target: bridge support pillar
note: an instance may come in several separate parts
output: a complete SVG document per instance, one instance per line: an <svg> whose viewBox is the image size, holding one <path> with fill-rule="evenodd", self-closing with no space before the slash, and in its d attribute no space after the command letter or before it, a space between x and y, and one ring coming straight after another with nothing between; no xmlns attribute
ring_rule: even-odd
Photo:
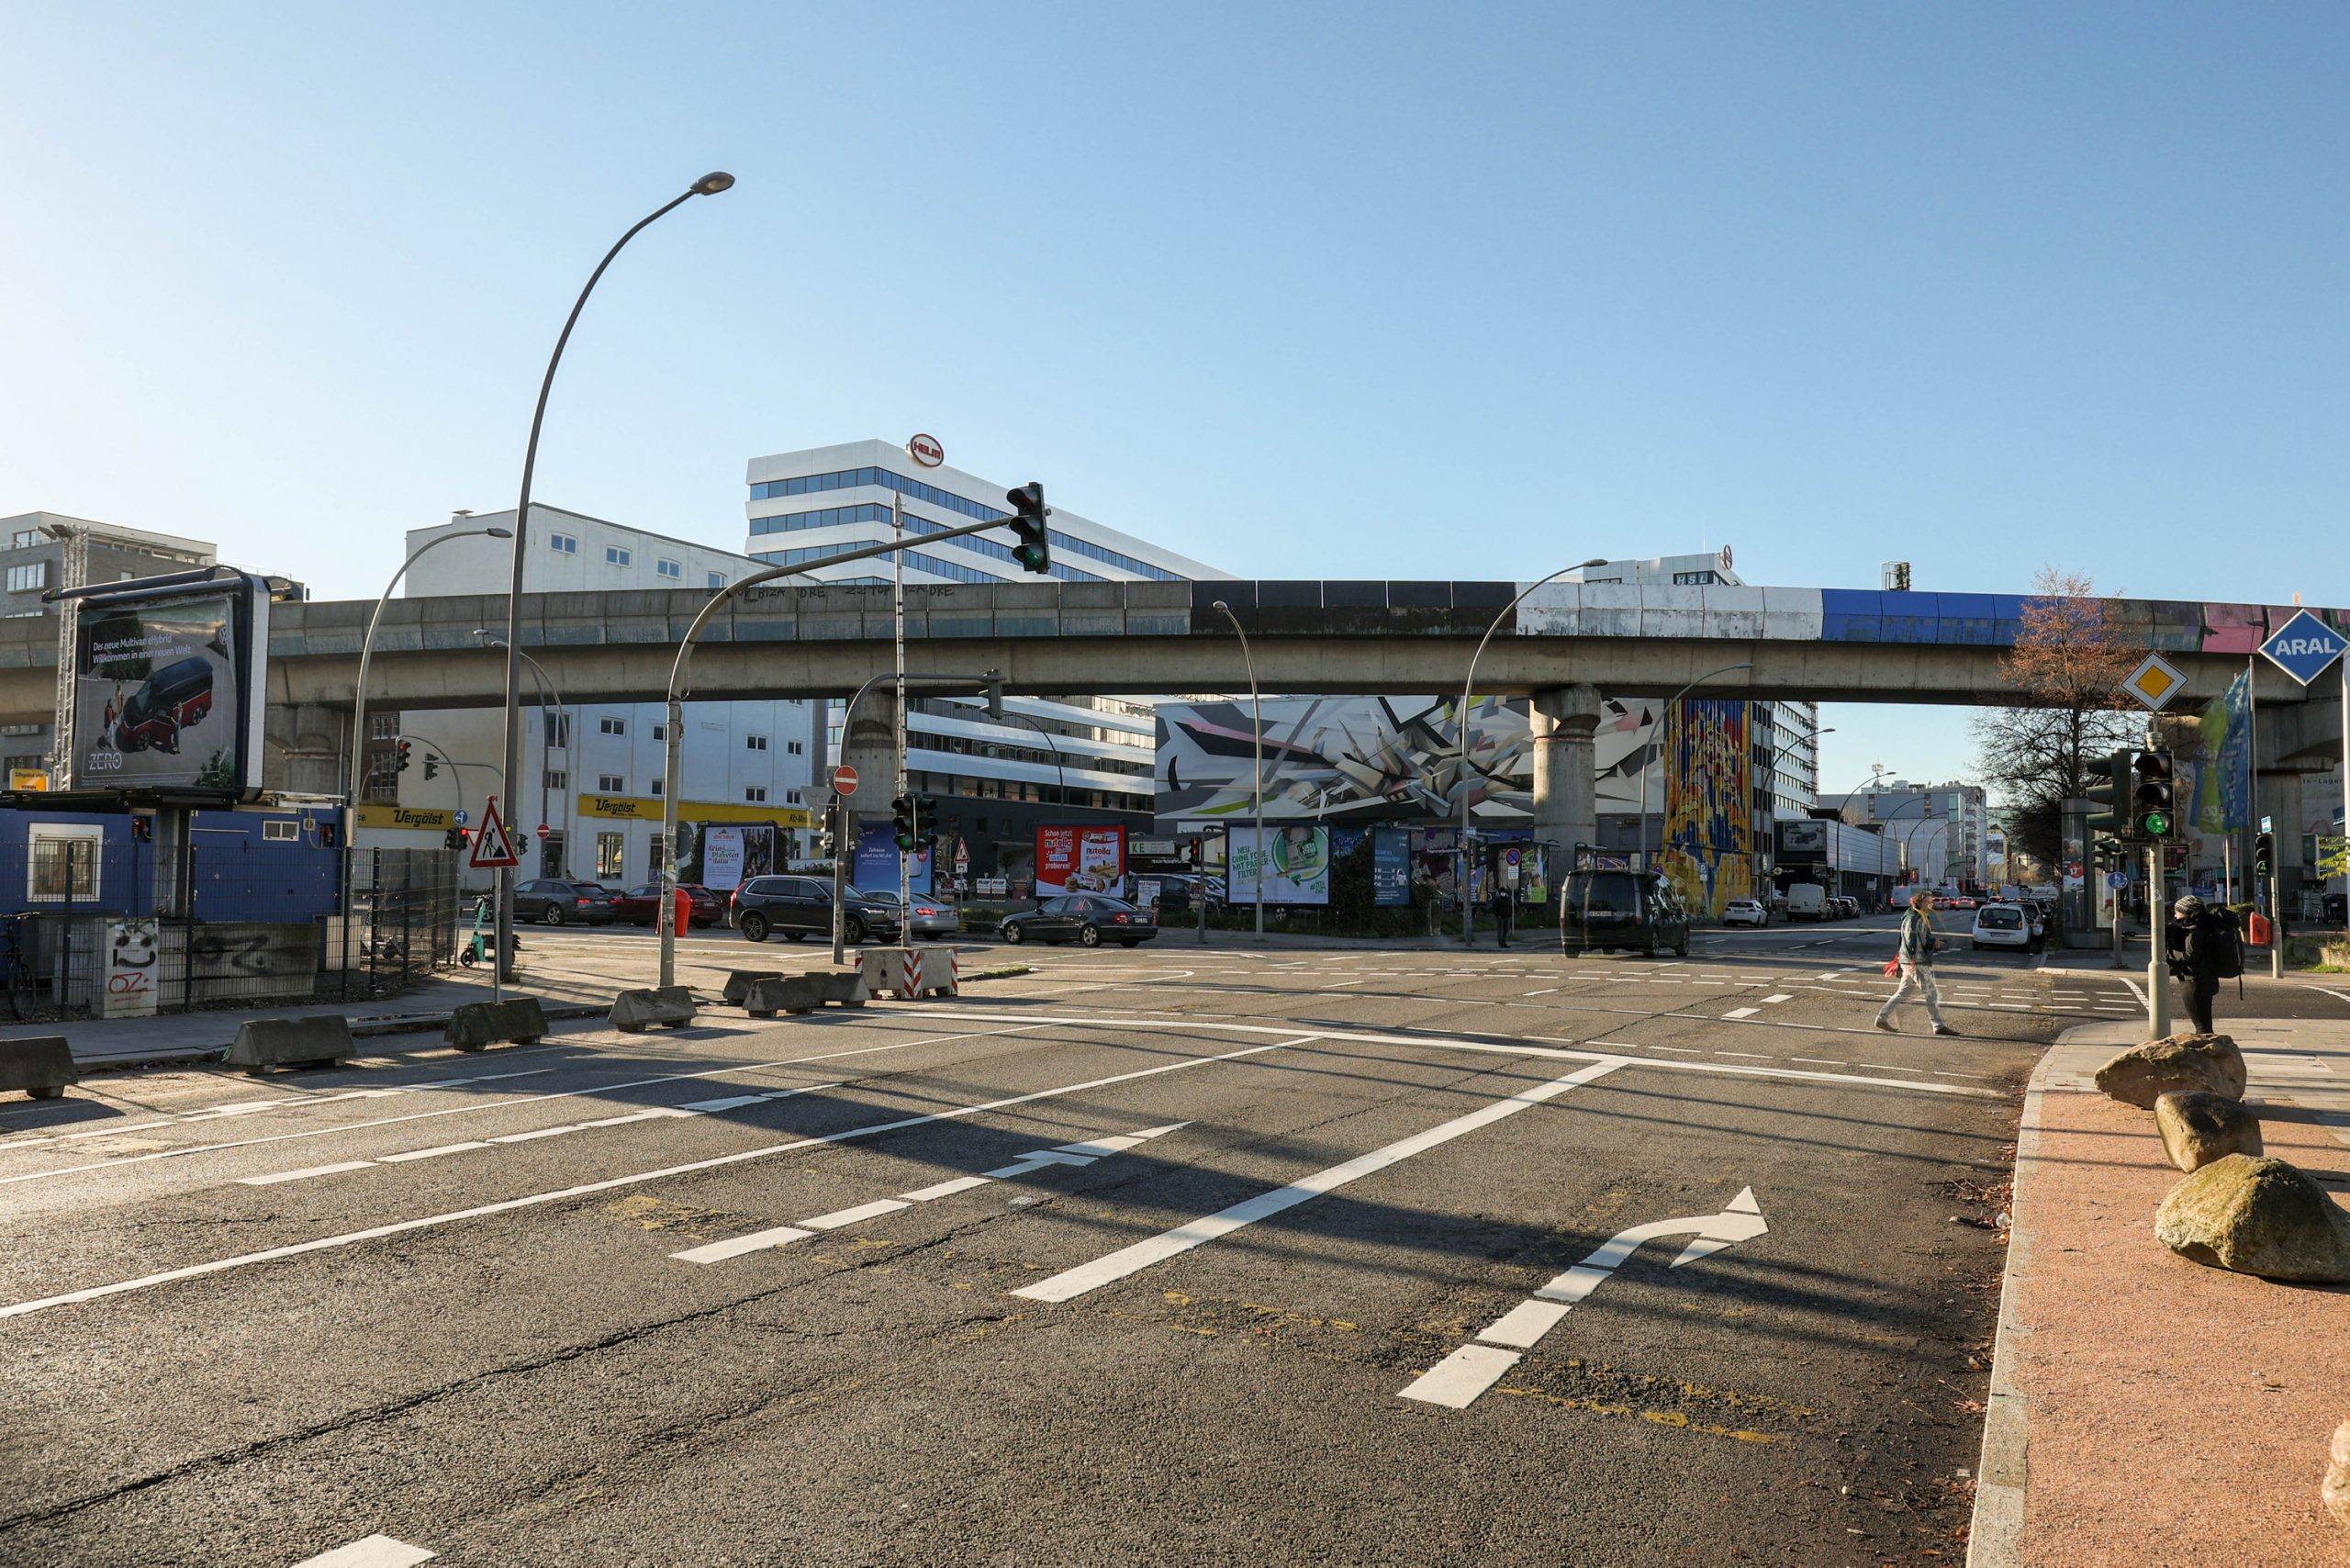
<svg viewBox="0 0 2350 1568"><path fill-rule="evenodd" d="M1535 692L1530 702L1533 745L1533 836L1558 845L1562 855L1571 857L1577 844L1596 844L1595 731L1601 713L1601 693L1590 685L1577 684Z"/></svg>
<svg viewBox="0 0 2350 1568"><path fill-rule="evenodd" d="M855 845L856 820L888 821L890 801L897 791L896 697L894 687L885 682L865 694L842 738L839 760L856 769L858 788L848 802L851 809L846 843Z"/></svg>

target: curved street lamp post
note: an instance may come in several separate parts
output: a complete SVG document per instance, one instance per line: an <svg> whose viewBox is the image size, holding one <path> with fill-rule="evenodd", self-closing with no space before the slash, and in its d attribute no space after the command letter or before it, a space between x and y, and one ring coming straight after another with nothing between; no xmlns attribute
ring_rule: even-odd
<svg viewBox="0 0 2350 1568"><path fill-rule="evenodd" d="M1248 638L1228 603L1219 599L1211 605L1230 622L1239 639L1249 680L1252 707L1252 739L1254 749L1254 785L1253 790L1255 847L1254 868L1255 935L1260 943L1264 937L1263 868L1267 851L1264 836L1262 728L1261 701ZM1226 854L1227 905L1230 894L1230 856ZM1204 905L1205 892L1203 882L1200 893Z"/></svg>
<svg viewBox="0 0 2350 1568"><path fill-rule="evenodd" d="M643 230L695 196L719 194L733 186L733 175L714 171L694 181L687 189L634 224L615 241L588 278L562 329L546 368L532 414L515 516L506 633L507 656L504 709L506 729L503 773L509 783L519 778L521 766L520 722L520 602L527 542L529 509L537 452L551 386L569 338L593 289L620 251ZM496 958L491 974L501 982L514 978L512 946L514 868L508 867L498 871Z"/></svg>
<svg viewBox="0 0 2350 1568"><path fill-rule="evenodd" d="M554 745L560 743L568 753L569 715L561 695L539 661L525 653L521 656L541 691L543 721L550 704L556 717L556 728L562 737L559 743L551 737L543 741L542 806L540 820L543 824L553 820L554 788L546 781L552 767L549 753ZM504 638L486 628L476 628L473 634L494 646L505 646ZM564 825L566 864L571 823L566 791L566 810ZM552 874L543 867L541 874Z"/></svg>

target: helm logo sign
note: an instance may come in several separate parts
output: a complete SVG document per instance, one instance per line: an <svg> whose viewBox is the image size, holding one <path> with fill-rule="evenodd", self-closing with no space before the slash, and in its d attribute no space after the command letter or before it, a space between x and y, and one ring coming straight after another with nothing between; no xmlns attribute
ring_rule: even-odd
<svg viewBox="0 0 2350 1568"><path fill-rule="evenodd" d="M943 465L944 455L943 445L934 437L925 433L917 433L909 439L905 449L913 461L923 466L934 468Z"/></svg>

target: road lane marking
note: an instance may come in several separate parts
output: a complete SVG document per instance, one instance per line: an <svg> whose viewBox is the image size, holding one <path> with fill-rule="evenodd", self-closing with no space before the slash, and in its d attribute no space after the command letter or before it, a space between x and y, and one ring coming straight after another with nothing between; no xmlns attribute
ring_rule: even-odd
<svg viewBox="0 0 2350 1568"><path fill-rule="evenodd" d="M809 1218L800 1223L811 1231L836 1229L911 1207L910 1204L901 1199L888 1198Z"/></svg>
<svg viewBox="0 0 2350 1568"><path fill-rule="evenodd" d="M981 1187L993 1184L993 1178L982 1174L951 1179L903 1194L909 1201L918 1203L934 1201ZM672 1255L684 1258L685 1253Z"/></svg>
<svg viewBox="0 0 2350 1568"><path fill-rule="evenodd" d="M1778 993L1766 996L1763 1000L1766 1004L1782 1003L1794 1000L1790 993Z"/></svg>
<svg viewBox="0 0 2350 1568"><path fill-rule="evenodd" d="M1800 1062L1811 1065L1843 1067L1851 1065L1847 1061L1827 1058L1789 1058L1791 1061Z"/></svg>
<svg viewBox="0 0 2350 1568"><path fill-rule="evenodd" d="M255 1102L242 1102L133 1123L114 1123L53 1135L0 1141L0 1154L47 1145L231 1118L263 1111L305 1109L352 1100L380 1098L450 1088L468 1084L540 1075L559 1070L551 1067L317 1095Z"/></svg>
<svg viewBox="0 0 2350 1568"><path fill-rule="evenodd" d="M1321 1039L1320 1034L1307 1034L1223 1053L1191 1058L1010 1097L843 1130L470 1207L386 1224L183 1267L46 1297L0 1305L0 1320L300 1256L357 1245L362 1242L565 1201L643 1183L962 1117L1195 1068L1246 1058Z"/></svg>
<svg viewBox="0 0 2350 1568"><path fill-rule="evenodd" d="M1625 1063L1612 1059L1598 1061L1318 1172L1011 1293L1024 1298L1046 1302L1066 1302L1189 1250L1548 1101L1617 1070Z"/></svg>
<svg viewBox="0 0 2350 1568"><path fill-rule="evenodd" d="M262 1186L329 1175L371 1167L375 1161L360 1159L241 1179L241 1184Z"/></svg>
<svg viewBox="0 0 2350 1568"><path fill-rule="evenodd" d="M397 1163L433 1158L463 1151L488 1148L489 1144L477 1140L469 1140L420 1149L389 1154L378 1157L381 1163Z"/></svg>
<svg viewBox="0 0 2350 1568"><path fill-rule="evenodd" d="M1724 1019L1733 1020L1741 1019L1753 1015L1759 1009L1751 1005L1732 1010L1723 1014Z"/></svg>
<svg viewBox="0 0 2350 1568"><path fill-rule="evenodd" d="M1524 1352L1472 1343L1460 1348L1416 1381L1403 1396L1453 1408L1464 1408L1521 1361Z"/></svg>
<svg viewBox="0 0 2350 1568"><path fill-rule="evenodd" d="M1758 1060L1773 1060L1777 1058L1765 1055L1729 1051L1718 1051L1713 1054L1724 1057Z"/></svg>
<svg viewBox="0 0 2350 1568"><path fill-rule="evenodd" d="M437 1552L380 1534L375 1534L293 1565L293 1568L407 1568L436 1558Z"/></svg>

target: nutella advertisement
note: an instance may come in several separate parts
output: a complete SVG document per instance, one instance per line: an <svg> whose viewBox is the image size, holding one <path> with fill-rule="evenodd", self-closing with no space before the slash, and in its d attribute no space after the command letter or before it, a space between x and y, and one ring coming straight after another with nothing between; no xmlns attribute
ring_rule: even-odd
<svg viewBox="0 0 2350 1568"><path fill-rule="evenodd" d="M1121 825L1102 826L1040 826L1036 831L1035 863L1035 893L1039 900L1071 893L1093 892L1123 897L1125 881L1125 829Z"/></svg>

